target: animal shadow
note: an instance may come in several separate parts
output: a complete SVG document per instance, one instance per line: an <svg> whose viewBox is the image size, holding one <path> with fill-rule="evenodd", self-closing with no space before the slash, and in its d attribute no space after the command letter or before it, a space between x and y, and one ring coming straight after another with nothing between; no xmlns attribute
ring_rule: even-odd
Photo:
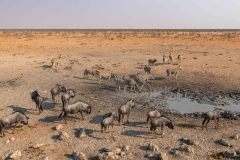
<svg viewBox="0 0 240 160"><path fill-rule="evenodd" d="M184 123L178 123L180 124L176 124L176 126L184 128L198 128L199 126L194 124Z"/></svg>
<svg viewBox="0 0 240 160"><path fill-rule="evenodd" d="M145 137L151 133L149 132L143 131L131 130L126 130L120 134L126 136L130 137L134 137L147 138Z"/></svg>
<svg viewBox="0 0 240 160"><path fill-rule="evenodd" d="M49 65L45 65L47 64L43 65L40 67L44 70L49 69L53 66Z"/></svg>
<svg viewBox="0 0 240 160"><path fill-rule="evenodd" d="M51 123L56 123L62 120L57 117L59 116L47 116L43 118L40 118L39 120L40 122Z"/></svg>
<svg viewBox="0 0 240 160"><path fill-rule="evenodd" d="M103 116L101 115L97 115L95 116L94 116L90 122L90 123L95 124L100 124L103 119Z"/></svg>
<svg viewBox="0 0 240 160"><path fill-rule="evenodd" d="M43 102L43 109L46 110L50 110L56 107L55 106L52 102Z"/></svg>
<svg viewBox="0 0 240 160"><path fill-rule="evenodd" d="M16 112L29 113L28 111L30 110L19 106L13 105L11 105L7 107L12 108L13 111Z"/></svg>
<svg viewBox="0 0 240 160"><path fill-rule="evenodd" d="M139 127L143 128L143 124L144 125L147 123L145 122L130 122L132 121L124 123L125 126L132 127Z"/></svg>

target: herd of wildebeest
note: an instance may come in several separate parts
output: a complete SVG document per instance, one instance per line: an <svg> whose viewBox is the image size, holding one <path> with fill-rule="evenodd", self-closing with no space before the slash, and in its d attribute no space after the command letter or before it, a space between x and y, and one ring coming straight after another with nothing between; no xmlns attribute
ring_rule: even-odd
<svg viewBox="0 0 240 160"><path fill-rule="evenodd" d="M107 80L114 81L116 85L116 89L121 91L122 87L124 92L129 88L132 91L136 91L141 92L145 85L151 91L151 86L148 79L143 77L138 74L129 76L128 78L119 76L119 75L111 73L109 75L101 73L99 70L93 69L85 69L83 74L85 78L89 78L89 76L95 77L100 82L103 80ZM76 93L73 89L68 89L63 85L58 84L51 89L51 94L53 103L56 104L56 98L61 94L62 108L59 118L63 118L66 121L69 114L75 114L80 113L83 120L85 119L82 113L91 114L92 110L92 106L82 101L77 101L71 104L69 100L75 97ZM164 125L174 130L174 125L171 119L167 116L161 113L160 109L155 109L147 113L147 125L150 126L150 130L154 134L159 126L161 130L161 135L163 135L163 131ZM16 126L27 125L29 117L25 113L21 112L15 112L10 115L4 117L0 119L0 132L1 136L5 136L4 130L11 127ZM123 105L118 108L118 120L119 124L122 124L125 116L127 117L127 122L129 122L129 117L132 109L135 107L136 103L134 100L130 99ZM217 108L212 111L210 111L204 114L203 115L202 129L206 128L210 120L214 120L216 129L217 129L222 110ZM47 99L39 94L38 89L30 93L32 101L36 103L36 110L38 110L40 115L43 110L43 102ZM103 118L100 124L102 134L109 126L113 126L115 118L114 113L110 112L103 115ZM181 69L180 64L182 60L182 55L177 56L178 67L174 69L166 69L167 79L174 75L176 80ZM151 73L151 66L153 66L157 63L157 59L148 59L148 65L143 66L144 71L147 75ZM163 64L172 63L173 59L173 55L171 54L168 56L163 55Z"/></svg>

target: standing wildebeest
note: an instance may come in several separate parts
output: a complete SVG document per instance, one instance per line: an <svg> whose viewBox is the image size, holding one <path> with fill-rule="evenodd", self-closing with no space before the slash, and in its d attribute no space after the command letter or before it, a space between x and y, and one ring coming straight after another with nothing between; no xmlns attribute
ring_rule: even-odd
<svg viewBox="0 0 240 160"><path fill-rule="evenodd" d="M42 108L43 101L47 98L45 98L41 96L40 95L36 89L35 91L31 93L31 98L36 104L36 110L40 110L39 111L40 114L43 110L43 106Z"/></svg>
<svg viewBox="0 0 240 160"><path fill-rule="evenodd" d="M169 60L171 64L173 60L173 56L171 52L169 55Z"/></svg>
<svg viewBox="0 0 240 160"><path fill-rule="evenodd" d="M181 62L182 60L182 56L180 55L179 54L177 58L178 62Z"/></svg>
<svg viewBox="0 0 240 160"><path fill-rule="evenodd" d="M122 123L124 119L124 115L127 115L127 122L129 122L129 118L131 110L135 107L135 102L134 104L133 100L128 101L125 105L121 106L118 110L119 119L118 119L120 124L122 124Z"/></svg>
<svg viewBox="0 0 240 160"><path fill-rule="evenodd" d="M100 71L93 69L94 70L85 69L83 75L84 73L84 78L87 78L89 74L90 75L93 77L98 78L96 79L101 79L101 76Z"/></svg>
<svg viewBox="0 0 240 160"><path fill-rule="evenodd" d="M108 113L104 115L103 116L103 121L101 123L101 132L102 134L104 130L105 132L108 127L109 129L110 124L111 125L113 129L113 122L114 120L113 113Z"/></svg>
<svg viewBox="0 0 240 160"><path fill-rule="evenodd" d="M162 117L151 120L150 132L151 130L152 132L152 134L156 132L157 127L161 127L161 135L163 135L163 130L165 125L166 126L171 129L174 129L174 124L173 126L172 120L169 119L169 118L162 116Z"/></svg>
<svg viewBox="0 0 240 160"><path fill-rule="evenodd" d="M150 121L151 121L155 118L159 118L161 115L161 114L156 108L155 110L148 112L147 117L147 125L149 125Z"/></svg>
<svg viewBox="0 0 240 160"><path fill-rule="evenodd" d="M4 136L5 135L3 129L6 128L10 127L15 124L15 126L17 126L21 124L27 125L28 123L28 119L29 119L24 113L18 112L14 112L14 113L8 116L4 117L1 119L0 120L0 132L1 136Z"/></svg>
<svg viewBox="0 0 240 160"><path fill-rule="evenodd" d="M147 74L151 74L151 67L146 65L144 67L144 72Z"/></svg>
<svg viewBox="0 0 240 160"><path fill-rule="evenodd" d="M55 97L61 93L62 92L66 92L66 88L62 85L57 84L54 88L51 89L52 100L54 104L56 103L55 98Z"/></svg>
<svg viewBox="0 0 240 160"><path fill-rule="evenodd" d="M169 64L170 62L169 56L168 58L166 55L163 55L163 64Z"/></svg>
<svg viewBox="0 0 240 160"><path fill-rule="evenodd" d="M166 71L167 75L167 79L170 80L171 76L174 76L175 78L175 80L177 80L179 72L182 70L181 66L178 66L178 68L172 69L167 69Z"/></svg>
<svg viewBox="0 0 240 160"><path fill-rule="evenodd" d="M76 92L75 91L71 89L67 89L67 90L61 97L62 102L63 106L64 109L64 106L67 104L65 103L69 104L70 99L75 97Z"/></svg>
<svg viewBox="0 0 240 160"><path fill-rule="evenodd" d="M215 129L218 129L218 124L221 117L221 112L224 110L217 108L216 107L213 111L209 111L209 112L203 114L203 117L204 119L202 123L202 129L203 131L205 125L206 131L207 129L208 131L207 126L210 121L210 120L214 120L215 122Z"/></svg>
<svg viewBox="0 0 240 160"><path fill-rule="evenodd" d="M157 61L157 59L149 59L148 62L149 66L154 65L155 65L155 64Z"/></svg>
<svg viewBox="0 0 240 160"><path fill-rule="evenodd" d="M140 92L141 92L144 86L148 86L147 87L150 92L152 89L152 88L149 82L148 83L148 78L145 78L145 79L138 74L140 73L135 74L137 75L132 75L129 77L133 79L137 82L138 86L141 86L140 89L139 93Z"/></svg>
<svg viewBox="0 0 240 160"><path fill-rule="evenodd" d="M66 104L63 108L61 114L60 113L59 118L64 117L65 122L66 124L66 119L69 113L70 114L75 114L75 118L76 116L76 114L80 112L82 118L84 121L84 118L82 112L87 112L85 113L90 114L92 110L92 107L89 105L83 102L79 101L76 102L72 104L70 104L66 103Z"/></svg>

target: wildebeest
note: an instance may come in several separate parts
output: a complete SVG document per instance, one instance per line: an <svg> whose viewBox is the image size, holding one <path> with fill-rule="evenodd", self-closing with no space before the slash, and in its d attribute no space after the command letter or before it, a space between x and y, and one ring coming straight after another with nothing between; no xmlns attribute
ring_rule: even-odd
<svg viewBox="0 0 240 160"><path fill-rule="evenodd" d="M84 78L87 78L89 74L90 75L92 76L92 79L94 77L98 79L101 79L100 71L93 69L94 70L85 69L83 75L84 73Z"/></svg>
<svg viewBox="0 0 240 160"><path fill-rule="evenodd" d="M1 136L4 136L5 134L3 130L4 129L12 126L13 125L17 126L21 124L27 125L28 124L28 120L29 118L23 113L19 112L15 112L12 114L2 118L1 120L0 118L0 132Z"/></svg>
<svg viewBox="0 0 240 160"><path fill-rule="evenodd" d="M156 108L155 110L148 112L147 117L147 125L149 125L150 121L154 119L154 118L158 118L162 115L161 114Z"/></svg>
<svg viewBox="0 0 240 160"><path fill-rule="evenodd" d="M135 107L135 102L133 100L129 100L125 105L121 106L118 110L118 114L119 118L118 120L121 125L124 119L124 116L127 115L127 122L129 122L129 118L131 110Z"/></svg>
<svg viewBox="0 0 240 160"><path fill-rule="evenodd" d="M109 128L110 124L111 125L113 129L113 123L114 119L113 114L111 111L110 113L108 113L104 115L103 114L103 119L101 123L101 132L102 134L104 130L105 132L107 128Z"/></svg>
<svg viewBox="0 0 240 160"><path fill-rule="evenodd" d="M176 67L178 68L171 69L167 69L166 71L167 75L167 79L170 80L171 76L174 76L175 78L175 80L177 80L179 72L182 70L181 66Z"/></svg>
<svg viewBox="0 0 240 160"><path fill-rule="evenodd" d="M61 97L62 102L63 106L63 108L66 104L67 102L69 104L70 99L75 97L76 92L75 91L71 89L67 89L67 90Z"/></svg>
<svg viewBox="0 0 240 160"><path fill-rule="evenodd" d="M177 58L178 62L181 62L182 58L181 54L180 56L179 54Z"/></svg>
<svg viewBox="0 0 240 160"><path fill-rule="evenodd" d="M82 113L84 112L88 114L90 114L92 110L92 107L90 105L80 101L78 101L72 104L70 104L66 103L66 104L63 108L61 114L60 113L59 118L64 117L65 122L66 124L66 119L69 113L70 114L75 114L75 117L77 113L80 113L83 120L84 120L83 114Z"/></svg>
<svg viewBox="0 0 240 160"><path fill-rule="evenodd" d="M134 89L134 92L137 87L138 91L139 92L140 92L140 88L135 80L131 78L127 79L123 77L124 78L122 78L118 76L112 76L112 77L116 83L116 86L120 92L123 87L124 94L129 86L130 88L130 90L133 91Z"/></svg>
<svg viewBox="0 0 240 160"><path fill-rule="evenodd" d="M164 55L163 56L163 64L169 64L170 62L170 60L168 56Z"/></svg>
<svg viewBox="0 0 240 160"><path fill-rule="evenodd" d="M58 94L59 96L61 92L66 92L66 90L65 86L58 84L57 83L55 87L51 89L51 94L53 103L55 104L56 103L55 98Z"/></svg>
<svg viewBox="0 0 240 160"><path fill-rule="evenodd" d="M171 52L169 55L169 60L171 64L173 60L173 56Z"/></svg>
<svg viewBox="0 0 240 160"><path fill-rule="evenodd" d="M146 65L144 67L144 72L147 74L151 74L151 67Z"/></svg>
<svg viewBox="0 0 240 160"><path fill-rule="evenodd" d="M216 108L212 111L210 111L208 112L203 114L203 117L204 119L202 123L202 129L203 131L205 125L206 131L207 129L208 131L207 126L210 121L210 120L214 120L215 122L215 129L219 129L218 128L219 121L221 117L221 112L223 112L223 110L218 108Z"/></svg>
<svg viewBox="0 0 240 160"><path fill-rule="evenodd" d="M157 59L150 59L149 58L148 63L150 66L152 65L156 65L155 64L157 61Z"/></svg>
<svg viewBox="0 0 240 160"><path fill-rule="evenodd" d="M144 86L148 86L147 87L150 92L152 89L152 88L149 82L148 83L148 79L145 79L143 78L138 74L134 75L130 75L130 78L134 79L136 81L138 85L139 87L140 85L140 91L138 92L141 92Z"/></svg>
<svg viewBox="0 0 240 160"><path fill-rule="evenodd" d="M166 126L171 129L174 129L174 124L173 126L172 120L171 120L168 118L164 116L159 117L161 118L157 118L150 121L150 131L152 131L152 134L156 132L157 127L160 127L161 129L161 135L163 135L163 130L165 125Z"/></svg>
<svg viewBox="0 0 240 160"><path fill-rule="evenodd" d="M33 102L34 101L36 105L36 109L37 111L38 109L40 114L43 110L43 109L42 105L44 101L46 98L45 98L41 96L40 95L36 89L35 92L34 90L31 94L31 98Z"/></svg>

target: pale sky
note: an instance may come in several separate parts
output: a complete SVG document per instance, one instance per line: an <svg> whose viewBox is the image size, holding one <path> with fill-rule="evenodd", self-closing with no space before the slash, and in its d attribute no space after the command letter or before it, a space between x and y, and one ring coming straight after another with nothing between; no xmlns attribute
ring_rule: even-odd
<svg viewBox="0 0 240 160"><path fill-rule="evenodd" d="M0 29L80 29L240 29L240 0L0 0Z"/></svg>

